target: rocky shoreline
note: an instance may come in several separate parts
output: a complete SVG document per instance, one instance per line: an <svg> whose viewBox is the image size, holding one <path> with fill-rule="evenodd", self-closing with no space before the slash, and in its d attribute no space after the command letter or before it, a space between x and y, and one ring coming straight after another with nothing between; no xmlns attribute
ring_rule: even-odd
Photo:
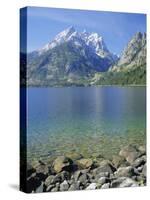
<svg viewBox="0 0 150 200"><path fill-rule="evenodd" d="M58 156L55 160L45 163L40 160L35 162L31 164L27 164L27 183L26 181L27 189L27 193L52 192L63 191L86 190L101 189L114 188L129 187L146 186L146 150L144 146L139 146L129 145L124 147L120 150L119 155L114 155L112 159L108 160L100 155L97 155L96 159L85 158L80 154L74 153L67 156Z"/></svg>

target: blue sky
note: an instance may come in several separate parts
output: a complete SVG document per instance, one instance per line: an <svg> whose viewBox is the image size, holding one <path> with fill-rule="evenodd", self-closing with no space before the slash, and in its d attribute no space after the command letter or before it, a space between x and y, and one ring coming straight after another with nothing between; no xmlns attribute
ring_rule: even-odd
<svg viewBox="0 0 150 200"><path fill-rule="evenodd" d="M146 15L142 14L124 13L110 12L94 11L76 10L62 9L46 8L32 7L28 7L27 30L28 30L27 41L27 46L28 52L38 49L42 47L49 42L54 38L56 34L70 26L74 26L77 31L83 31L85 28L89 32L96 32L103 36L105 42L109 50L119 55L127 43L135 33L139 31L146 32Z"/></svg>

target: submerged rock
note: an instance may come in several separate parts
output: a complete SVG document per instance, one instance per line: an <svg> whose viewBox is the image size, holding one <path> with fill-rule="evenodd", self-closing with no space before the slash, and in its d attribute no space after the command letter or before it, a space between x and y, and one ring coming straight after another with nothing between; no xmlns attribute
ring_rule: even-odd
<svg viewBox="0 0 150 200"><path fill-rule="evenodd" d="M125 158L123 158L123 157L118 155L118 157L116 154L114 157L113 155L113 160L112 161L113 165L117 168L121 166L125 165L125 161L126 163Z"/></svg>
<svg viewBox="0 0 150 200"><path fill-rule="evenodd" d="M146 146L141 146L138 148L139 150L142 154L146 154Z"/></svg>
<svg viewBox="0 0 150 200"><path fill-rule="evenodd" d="M38 174L42 174L47 175L49 173L49 169L48 166L44 165L39 165L36 169L36 171Z"/></svg>
<svg viewBox="0 0 150 200"><path fill-rule="evenodd" d="M69 152L71 153L66 153L65 156L75 161L83 158L83 155L79 153L75 152Z"/></svg>
<svg viewBox="0 0 150 200"><path fill-rule="evenodd" d="M129 162L131 165L140 155L141 157L141 153L135 146L131 145L129 145L125 147L119 152L119 155L125 158L127 162Z"/></svg>
<svg viewBox="0 0 150 200"><path fill-rule="evenodd" d="M50 170L48 166L49 165L47 165L43 162L40 160L36 160L31 163L33 164L35 171L36 169L36 173L42 178L42 175L44 180L44 177L46 177Z"/></svg>
<svg viewBox="0 0 150 200"><path fill-rule="evenodd" d="M41 165L45 165L45 163L43 161L39 160L33 160L31 163L31 164L35 169L39 166Z"/></svg>
<svg viewBox="0 0 150 200"><path fill-rule="evenodd" d="M80 169L90 168L93 164L93 163L92 159L88 159L84 158L83 159L77 160L77 164Z"/></svg>
<svg viewBox="0 0 150 200"><path fill-rule="evenodd" d="M61 157L56 158L53 163L53 167L56 173L58 173L64 170L69 171L70 171L72 166L73 162L71 159L64 156L59 156Z"/></svg>

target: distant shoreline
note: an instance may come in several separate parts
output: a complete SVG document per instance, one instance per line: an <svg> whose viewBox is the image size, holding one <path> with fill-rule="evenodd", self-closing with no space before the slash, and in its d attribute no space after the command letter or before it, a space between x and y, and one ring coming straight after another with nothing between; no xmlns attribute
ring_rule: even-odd
<svg viewBox="0 0 150 200"><path fill-rule="evenodd" d="M19 88L70 88L77 87L75 88L80 87L78 88L83 87L87 88L90 87L123 87L121 88L126 87L147 87L147 85L92 85L82 86L84 85L80 86L75 85L69 86L61 86L57 85L59 86L28 86L24 87L26 86L22 86Z"/></svg>

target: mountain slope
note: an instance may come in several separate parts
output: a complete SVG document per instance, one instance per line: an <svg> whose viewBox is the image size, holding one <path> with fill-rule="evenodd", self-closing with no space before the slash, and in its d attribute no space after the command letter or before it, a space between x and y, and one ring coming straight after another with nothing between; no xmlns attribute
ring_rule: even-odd
<svg viewBox="0 0 150 200"><path fill-rule="evenodd" d="M146 35L144 32L143 34L139 32L137 32L129 42L123 51L121 56L116 66L114 66L109 70L112 71L129 70L130 68L137 67L142 65L146 65Z"/></svg>
<svg viewBox="0 0 150 200"><path fill-rule="evenodd" d="M123 65L127 66L128 65L132 65L132 66L136 64L136 65L140 66L146 59L145 60L146 54L146 35L145 33L143 34L139 32L134 35L134 36L130 41L127 46L124 50L120 59L118 63L118 66L123 66ZM144 61L143 59L144 57Z"/></svg>
<svg viewBox="0 0 150 200"><path fill-rule="evenodd" d="M121 56L116 65L115 65L110 68L109 69L107 73L99 74L93 78L93 84L110 84L108 85L115 84L119 84L123 85L127 84L136 85L145 85L146 83L146 35L147 34L138 32L133 37L129 42L123 51Z"/></svg>

